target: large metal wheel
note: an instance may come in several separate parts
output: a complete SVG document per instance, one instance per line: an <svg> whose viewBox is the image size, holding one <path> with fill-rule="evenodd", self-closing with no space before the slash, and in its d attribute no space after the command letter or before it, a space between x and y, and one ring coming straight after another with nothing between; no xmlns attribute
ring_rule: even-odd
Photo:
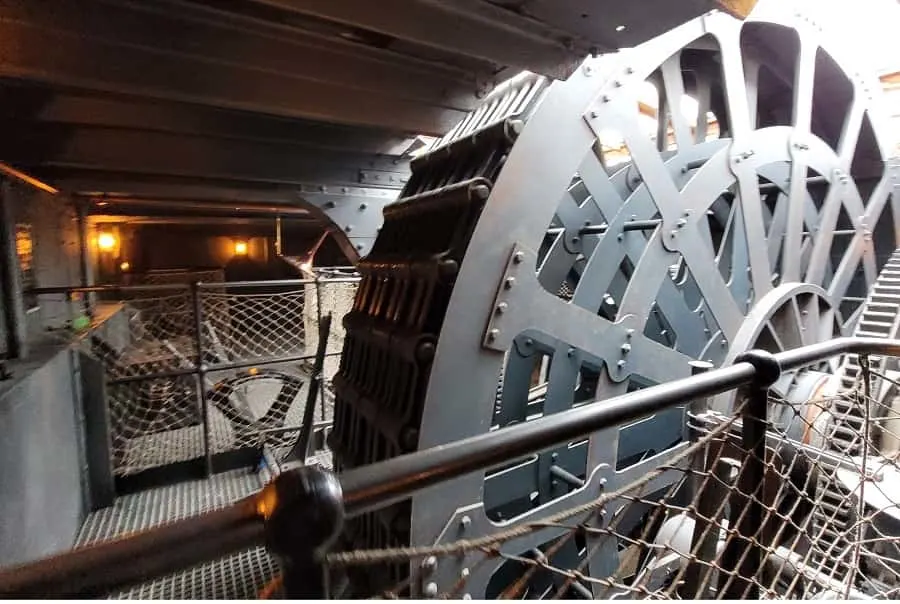
<svg viewBox="0 0 900 604"><path fill-rule="evenodd" d="M634 49L586 61L568 80L547 86L527 76L485 104L484 114L515 105L505 116L511 149L470 156L485 167L466 184L472 204L484 203L458 268L450 266L452 290L440 320L436 348L428 349L430 372L415 427L406 426L399 450L424 449L597 400L690 375L692 360L726 363L748 348L784 349L827 339L850 330L877 271L897 245L897 212L889 201L897 171L885 166L886 149L869 106L872 86L821 47L820 30L807 19L793 15L757 14L745 24L714 12ZM592 435L589 440L546 452L499 471L462 478L416 495L397 527L415 545L478 537L590 500L665 463L684 436L682 410L674 410L626 427ZM460 182L456 172L428 187L425 170L466 151L473 126L462 124L432 154L415 176L372 253L386 267L378 251L403 245L390 223L414 212L416 200ZM456 582L469 561L462 557L439 564L432 577L439 590ZM544 529L505 545L514 554L535 550L554 535ZM497 563L469 574L466 588L473 597L484 596ZM592 574L615 565L615 543L591 563ZM810 393L801 376L793 376L782 392ZM356 308L361 313L376 290L363 284ZM345 350L344 368L355 358L352 341ZM732 401L725 396L714 403L726 413ZM409 240L410 251L427 242ZM338 456L351 445L337 442ZM558 554L578 558L578 550Z"/></svg>

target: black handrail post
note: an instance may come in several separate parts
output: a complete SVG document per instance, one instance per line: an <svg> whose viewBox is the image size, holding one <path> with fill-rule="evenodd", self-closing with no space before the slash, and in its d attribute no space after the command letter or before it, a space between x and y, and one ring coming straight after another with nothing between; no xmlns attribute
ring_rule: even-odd
<svg viewBox="0 0 900 604"><path fill-rule="evenodd" d="M688 562L684 575L684 581L679 592L684 599L706 599L706 595L700 595L704 570L709 568L715 557L719 531L714 518L725 491L724 486L716 481L722 473L717 458L708 445L696 452L691 468L691 496L697 507L693 510L694 524L690 551L697 558ZM696 444L702 440L704 433L699 424L703 415L709 410L709 401L707 397L698 397L688 406L687 428L690 441ZM691 376L705 373L715 368L711 363L702 361L691 361ZM715 467L711 471L717 472L709 483L705 479L710 460Z"/></svg>
<svg viewBox="0 0 900 604"><path fill-rule="evenodd" d="M327 569L323 564L325 554L338 536L343 526L344 514L341 486L336 476L329 471L313 466L303 466L284 472L262 492L262 500L275 502L271 509L266 509L266 545L279 561L282 569L283 596L287 599L325 599L328 595Z"/></svg>
<svg viewBox="0 0 900 604"><path fill-rule="evenodd" d="M314 273L314 283L316 296L317 326L322 326L323 318L321 283L321 278L319 274ZM324 364L320 371L323 375L318 382L319 397L321 404L320 420L324 421L326 417L324 379ZM327 347L328 341L327 338L324 347L322 351L323 356L327 351ZM330 322L329 325L329 332L326 337L330 337ZM319 329L319 337L322 338L321 329Z"/></svg>
<svg viewBox="0 0 900 604"><path fill-rule="evenodd" d="M203 317L202 301L200 292L201 284L198 280L191 284L192 303L194 318L194 335L196 356L195 365L195 383L197 399L200 407L203 435L205 466L206 478L212 477L213 472L212 453L211 448L209 418L206 390L206 377L207 369L204 359L203 339L202 335Z"/></svg>
<svg viewBox="0 0 900 604"><path fill-rule="evenodd" d="M758 599L761 595L756 593L765 560L764 534L765 506L763 502L766 455L767 410L769 389L780 377L782 368L774 354L761 350L752 350L739 355L734 363L747 362L754 366L755 374L751 383L740 389L737 400L745 400L742 415L742 446L744 457L738 478L737 491L730 501L730 519L729 528L737 532L727 543L722 560L722 570L734 572L734 576L720 571L719 590L724 599Z"/></svg>
<svg viewBox="0 0 900 604"><path fill-rule="evenodd" d="M311 446L314 429L314 419L315 405L319 391L319 387L323 380L325 354L333 316L328 312L318 327L318 340L312 375L307 392L307 397L302 420L302 430L292 450L288 453L287 458L305 463L311 453ZM324 411L324 401L322 407Z"/></svg>

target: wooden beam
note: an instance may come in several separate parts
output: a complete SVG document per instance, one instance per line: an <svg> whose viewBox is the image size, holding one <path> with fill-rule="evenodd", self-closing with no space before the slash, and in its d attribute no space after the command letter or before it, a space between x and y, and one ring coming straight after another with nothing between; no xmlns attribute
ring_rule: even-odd
<svg viewBox="0 0 900 604"><path fill-rule="evenodd" d="M757 0L716 0L716 2L722 10L738 18L742 19L746 18L757 4Z"/></svg>

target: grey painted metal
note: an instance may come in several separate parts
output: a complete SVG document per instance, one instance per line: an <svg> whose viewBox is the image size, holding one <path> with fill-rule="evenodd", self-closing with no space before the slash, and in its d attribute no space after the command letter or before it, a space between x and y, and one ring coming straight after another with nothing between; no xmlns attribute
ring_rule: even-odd
<svg viewBox="0 0 900 604"><path fill-rule="evenodd" d="M844 332L857 318L851 311L837 328L830 309L865 294L880 262L872 232L887 230L881 249L895 247L898 237L886 211L893 168L883 168L866 198L854 179L854 156L887 154L877 128L872 138L858 135L869 112L868 81L847 67L842 76L855 93L851 104L807 125L816 79L805 73L795 94L797 122L768 125L749 109L772 110L754 75L759 58L741 42L742 24L724 15L712 13L618 56L589 59L565 82L554 83L524 125L491 190L457 275L433 362L418 437L418 449L444 446L541 413L548 414L573 406L576 384L593 374L597 404L632 388L672 381L690 374L690 362L699 359L721 364L759 339L745 336L749 313L758 312L780 321L780 306L762 302L773 289L803 282L817 287L811 298L827 309L806 320L796 343L814 342ZM637 101L645 81L659 73L660 96L676 100L686 91L707 99L718 117L720 139L705 141L678 111L659 112L672 122L676 149L662 151L641 128ZM458 510L479 504L491 489L492 475L477 471L412 497L412 543L434 543ZM651 417L628 433L611 430L591 435L585 461L564 469L577 476L590 476L601 465L614 465L642 431L669 424ZM784 25L801 31L801 59L819 46L807 19L775 12L753 16L754 35L764 42ZM595 152L612 130L618 131L627 146L627 162L614 168ZM543 397L536 406L526 403L532 369L542 354L551 357ZM700 55L711 77L691 84L678 65ZM535 489L545 502L550 494L550 459L539 459ZM829 184L823 198L804 177L809 168ZM822 120L842 133L835 145L822 138ZM836 244L835 228L845 216L852 235ZM461 374L471 402L461 410L458 401ZM653 230L625 229L626 225L657 220L661 223ZM608 225L603 233L581 232L587 225ZM497 376L503 372L503 389L496 405ZM775 186L761 193L760 179ZM673 443L681 436L681 425L672 431ZM572 299L557 294L568 286Z"/></svg>
<svg viewBox="0 0 900 604"><path fill-rule="evenodd" d="M528 454L553 447L653 413L661 409L699 398L705 398L752 383L757 371L750 362L741 361L734 364L618 396L556 414L445 445L391 459L368 467L349 470L340 476L347 516L358 515L366 510L387 506L392 501L405 498L419 490L433 487L440 482L481 469L495 467ZM900 356L900 339L841 337L772 355L783 371L794 371L843 354L862 353ZM658 467L649 463L644 467L627 472L635 478L645 474L648 467Z"/></svg>
<svg viewBox="0 0 900 604"><path fill-rule="evenodd" d="M115 489L112 459L112 450L109 411L107 403L105 386L106 378L103 364L97 359L81 351L79 358L81 399L84 421L84 444L88 473L88 490L91 511L112 505L115 499Z"/></svg>
<svg viewBox="0 0 900 604"><path fill-rule="evenodd" d="M398 180L378 184L397 188L395 190L351 187L323 187L317 191L305 191L300 194L300 198L315 215L319 215L333 225L332 234L346 256L354 264L371 250L383 222L383 210L385 206L396 201L402 183ZM385 174L385 178L396 178L392 175Z"/></svg>
<svg viewBox="0 0 900 604"><path fill-rule="evenodd" d="M0 510L3 520L0 524L0 566L18 564L70 549L86 513L85 504L87 485L84 481L81 452L78 400L73 388L77 383L72 377L78 372L72 361L77 359L66 346L44 346L34 349L26 365L15 361L10 362L13 378L0 382L0 455L7 462L0 466Z"/></svg>

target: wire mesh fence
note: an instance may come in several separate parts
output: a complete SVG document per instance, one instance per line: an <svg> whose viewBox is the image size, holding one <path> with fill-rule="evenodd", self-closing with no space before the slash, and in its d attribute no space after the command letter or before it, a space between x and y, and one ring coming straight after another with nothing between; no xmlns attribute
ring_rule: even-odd
<svg viewBox="0 0 900 604"><path fill-rule="evenodd" d="M118 287L106 292L105 308L116 307L82 341L105 366L114 472L121 477L161 466L247 448L269 447L285 456L298 439L313 372L319 321L323 313L333 313L335 330L329 335L328 362L335 365L342 346L341 319L352 301L356 285L352 276L339 275L335 284L329 279L233 284L212 282L199 285L184 285L185 274L165 272L153 286ZM320 396L319 422L330 420L333 406Z"/></svg>
<svg viewBox="0 0 900 604"><path fill-rule="evenodd" d="M900 469L897 461L898 415L895 394L900 383L885 364L859 359L860 371L842 393L797 404L770 392L766 417L743 400L727 415L698 408L686 416L693 439L632 483L607 493L589 479L586 488L596 487L600 496L554 514L491 525L482 535L426 546L332 552L325 558L332 597L356 596L452 598L723 599L894 599L900 594Z"/></svg>
<svg viewBox="0 0 900 604"><path fill-rule="evenodd" d="M305 331L304 310L307 296L304 283L270 291L228 291L227 285L204 288L201 295L202 305L202 337L206 360L212 364L233 361L304 354L305 348Z"/></svg>

